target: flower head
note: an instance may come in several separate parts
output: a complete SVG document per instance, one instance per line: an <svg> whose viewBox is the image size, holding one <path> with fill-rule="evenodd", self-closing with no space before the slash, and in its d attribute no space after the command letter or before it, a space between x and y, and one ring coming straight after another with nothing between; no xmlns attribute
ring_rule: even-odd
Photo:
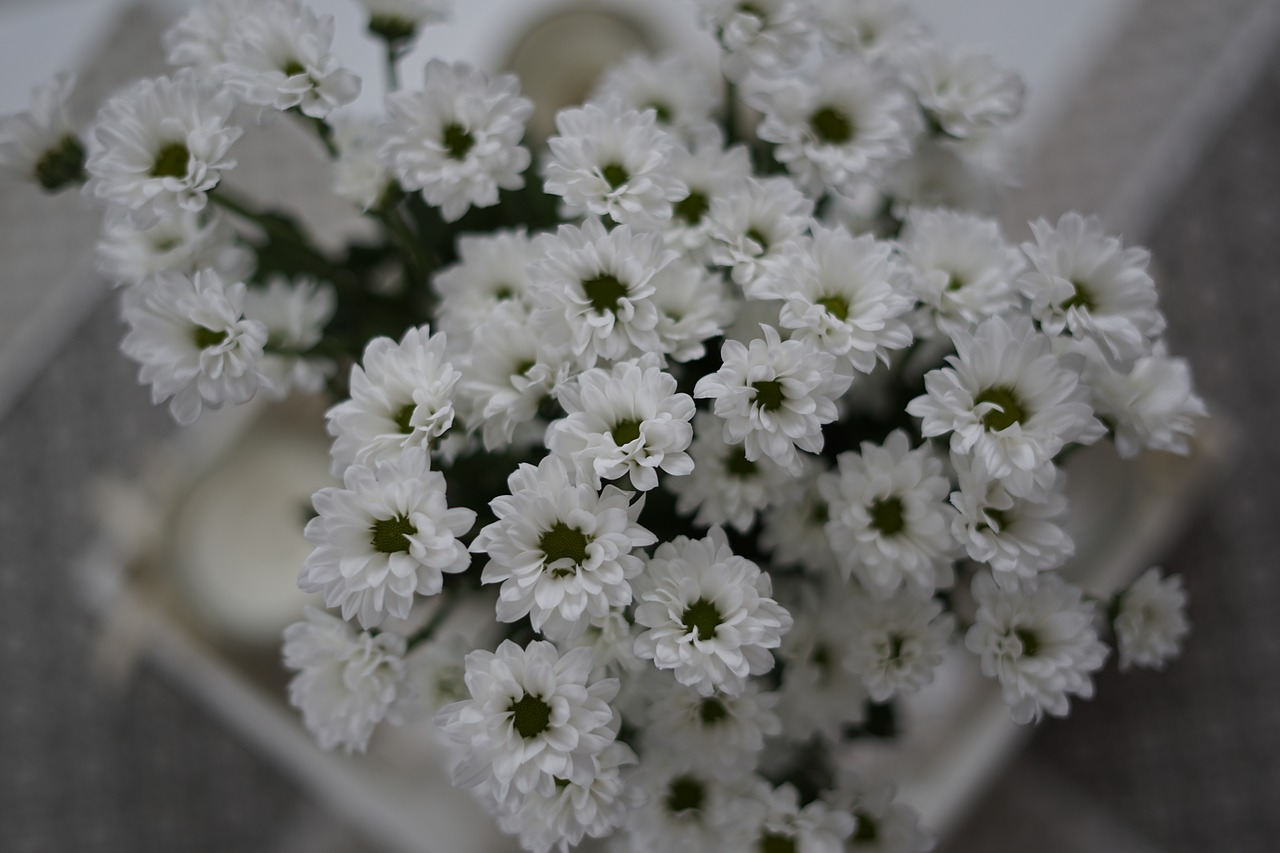
<svg viewBox="0 0 1280 853"><path fill-rule="evenodd" d="M67 103L75 82L74 75L61 74L32 90L29 110L0 117L0 173L6 173L22 180L34 180L47 190L54 191L83 178L85 153L71 120Z"/></svg>
<svg viewBox="0 0 1280 853"><path fill-rule="evenodd" d="M1190 625L1185 612L1187 599L1180 576L1162 577L1159 568L1151 568L1118 597L1113 621L1119 655L1119 667L1123 672L1134 666L1160 670L1179 653L1182 641L1190 631Z"/></svg>

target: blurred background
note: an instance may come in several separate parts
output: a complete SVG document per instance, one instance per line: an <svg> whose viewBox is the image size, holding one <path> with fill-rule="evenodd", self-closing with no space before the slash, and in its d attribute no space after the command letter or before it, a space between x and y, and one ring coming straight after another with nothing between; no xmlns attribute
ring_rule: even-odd
<svg viewBox="0 0 1280 853"><path fill-rule="evenodd" d="M1163 566L1187 580L1194 632L1182 658L1164 674L1103 672L1093 701L1075 703L1069 720L1044 722L940 850L944 853L1275 850L1280 829L1280 578L1275 507L1280 505L1280 393L1280 334L1280 3L1275 0L972 0L918 0L927 18L948 39L989 51L1028 78L1031 104L1021 130L1025 177L1004 211L1009 224L1073 209L1099 213L1111 230L1152 249L1173 351L1190 359L1200 389L1233 439L1234 451L1201 493L1199 509L1163 550ZM128 665L129 637L104 640L73 579L76 562L98 536L89 483L134 477L173 429L166 410L153 408L117 349L121 333L114 306L91 270L96 215L72 195L46 199L32 188L0 182L0 761L0 849L15 851L353 851L368 849L273 764L152 664ZM80 71L79 119L120 83L163 67L157 35L184 4L178 0L137 5L111 0L0 0L0 114L23 108L30 86L65 68ZM557 2L458 0L457 28L429 36L410 62L441 54L501 66L526 27ZM351 0L316 0L310 5L339 17L337 54L368 80L362 104L376 106L379 59ZM570 5L605 12L643 7L687 14L681 2L602 2Z"/></svg>

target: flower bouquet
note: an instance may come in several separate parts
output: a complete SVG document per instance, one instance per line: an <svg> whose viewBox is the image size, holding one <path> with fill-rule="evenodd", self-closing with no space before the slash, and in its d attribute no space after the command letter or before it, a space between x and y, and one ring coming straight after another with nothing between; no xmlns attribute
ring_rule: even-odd
<svg viewBox="0 0 1280 853"><path fill-rule="evenodd" d="M82 135L67 114L68 77L36 90L32 109L0 124L0 165L55 192L72 185L106 206L99 267L121 290L125 354L182 425L211 408L297 392L328 395L333 484L316 492L298 584L324 601L283 635L292 702L324 748L363 751L376 727L431 717L455 752L452 773L528 851L546 851L606 837L613 849L819 853L927 850L931 838L889 785L866 774L852 746L897 735L899 703L934 680L953 646L975 655L1019 724L1067 713L1115 648L1120 668L1163 666L1188 629L1181 583L1154 570L1100 600L1057 572L1073 553L1063 460L1081 447L1109 440L1123 458L1151 449L1184 453L1203 409L1184 361L1167 355L1149 258L1078 213L1030 224L1030 240L1015 246L986 212L1011 177L1006 131L1022 109L1022 83L988 58L941 43L897 0L696 0L715 56L631 56L603 75L585 104L561 111L546 141L525 134L534 109L515 78L433 59L413 85L399 85L399 65L420 30L446 18L439 0L365 0L369 32L385 45L389 94L376 120L347 114L361 82L332 55L333 23L295 0L204 0L165 34L173 75L141 80L110 98ZM256 206L235 190L235 142L272 119L302 123L330 160L318 181L366 216L371 228L338 250L321 247L292 216Z"/></svg>

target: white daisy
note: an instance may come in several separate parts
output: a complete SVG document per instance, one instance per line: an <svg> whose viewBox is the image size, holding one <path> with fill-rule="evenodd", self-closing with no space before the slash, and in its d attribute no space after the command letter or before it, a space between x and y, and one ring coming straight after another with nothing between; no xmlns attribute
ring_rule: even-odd
<svg viewBox="0 0 1280 853"><path fill-rule="evenodd" d="M833 807L852 814L857 822L846 849L852 853L924 853L934 847L934 838L920 827L918 814L909 805L894 801L896 790L892 782L865 780L846 766L838 770L836 787L822 796Z"/></svg>
<svg viewBox="0 0 1280 853"><path fill-rule="evenodd" d="M439 326L448 332L450 339L460 343L471 339L473 330L483 322L499 304L508 301L527 302L529 285L528 267L539 257L524 229L498 229L481 234L461 234L457 240L458 261L438 271L432 279L432 285L441 298L437 313Z"/></svg>
<svg viewBox="0 0 1280 853"><path fill-rule="evenodd" d="M491 80L486 75L464 63L448 64L435 58L426 65L422 89L396 92L386 97L387 119L382 156L406 190L420 190L426 203L440 208L446 222L457 221L470 207L488 207L499 203L499 189L512 190L524 187L523 173L532 161L529 151L520 144L533 109L532 102L519 96L519 83L515 75L502 75Z"/></svg>
<svg viewBox="0 0 1280 853"><path fill-rule="evenodd" d="M686 452L692 439L693 398L678 392L676 379L662 369L659 355L649 353L637 361L618 362L609 371L598 367L584 372L562 390L558 398L568 416L552 423L547 434L547 448L574 468L579 479L599 488L602 480L618 480L626 476L631 487L644 492L656 487L658 469L676 477L693 471L693 461Z"/></svg>
<svg viewBox="0 0 1280 853"><path fill-rule="evenodd" d="M233 23L231 35L223 48L225 62L215 69L230 91L247 104L279 110L299 109L306 116L322 119L338 108L355 100L360 90L360 78L342 65L331 51L334 29L333 16L319 16L297 0L267 0L242 11Z"/></svg>
<svg viewBox="0 0 1280 853"><path fill-rule="evenodd" d="M952 560L956 548L949 529L954 511L946 502L950 487L941 461L926 444L912 450L906 433L895 429L880 446L864 441L860 453L844 452L837 459L838 470L820 476L817 486L829 505L830 520L824 526L845 577L855 575L865 590L877 599L888 599L904 584L918 595L927 595L952 583Z"/></svg>
<svg viewBox="0 0 1280 853"><path fill-rule="evenodd" d="M407 330L399 344L387 337L374 338L366 347L360 364L353 366L350 379L350 398L331 408L326 415L329 434L335 439L331 449L335 476L352 463L370 464L412 445L428 449L438 446L441 438L452 426L454 418L453 389L461 375L446 358L447 339L443 333L432 334L429 325Z"/></svg>
<svg viewBox="0 0 1280 853"><path fill-rule="evenodd" d="M719 88L713 69L684 56L675 53L656 58L641 54L633 54L611 68L602 75L589 100L598 103L614 100L630 110L642 111L653 109L658 125L680 132L690 131L711 120L720 102Z"/></svg>
<svg viewBox="0 0 1280 853"><path fill-rule="evenodd" d="M1012 123L1021 114L1025 95L1025 84L1017 74L996 64L989 55L961 50L932 40L919 40L895 58L904 81L914 92L932 128L951 137L964 138Z"/></svg>
<svg viewBox="0 0 1280 853"><path fill-rule="evenodd" d="M822 425L837 420L835 401L848 387L852 376L837 369L836 358L805 339L782 341L774 328L764 326L764 338L750 341L748 347L734 340L725 341L721 349L722 365L720 370L697 381L694 397L714 399L713 412L723 420L724 440L729 443L743 443L748 461L754 461L767 456L797 475L801 464L797 449L817 453L823 448Z"/></svg>
<svg viewBox="0 0 1280 853"><path fill-rule="evenodd" d="M396 455L370 464L352 464L343 474L343 487L325 487L312 496L317 516L308 522L303 534L314 547L304 564L297 583L303 591L323 593L327 607L340 608L344 619L357 619L364 628L378 627L387 617L407 619L416 595L436 595L443 588L443 574L464 572L471 560L459 538L470 530L477 516L470 508L448 508L444 475L429 469L429 458L421 448L410 447Z"/></svg>
<svg viewBox="0 0 1280 853"><path fill-rule="evenodd" d="M705 696L700 691L669 681L665 681L652 689L652 700L646 712L643 744L646 756L652 755L655 761L686 765L697 769L700 774L728 781L753 770L764 747L765 737L781 734L781 724L773 709L778 698L776 694L761 692L754 682L747 682L740 694L713 693Z"/></svg>
<svg viewBox="0 0 1280 853"><path fill-rule="evenodd" d="M1089 357L1087 375L1097 413L1112 429L1117 451L1122 458L1132 458L1145 448L1187 455L1190 451L1189 440L1196 433L1196 419L1207 417L1208 411L1203 400L1195 393L1189 365L1185 359L1168 356L1164 343L1155 344L1151 355L1139 357L1127 371L1117 370L1103 357Z"/></svg>
<svg viewBox="0 0 1280 853"><path fill-rule="evenodd" d="M861 181L872 180L911 153L914 138L920 131L919 113L910 97L874 66L856 57L846 56L821 63L811 77L795 77L751 95L751 102L765 114L757 130L760 139L777 144L773 154L812 196L820 196L827 187L848 192Z"/></svg>
<svg viewBox="0 0 1280 853"><path fill-rule="evenodd" d="M689 453L694 463L694 470L690 476L666 479L664 486L677 496L677 511L683 515L695 514L694 523L703 527L727 524L744 533L754 524L755 514L776 500L789 479L788 473L767 456L754 461L748 459L743 444L724 442L722 422L709 412L698 412L694 419L694 437Z"/></svg>
<svg viewBox="0 0 1280 853"><path fill-rule="evenodd" d="M1091 444L1106 432L1094 415L1078 371L1053 352L1050 338L1036 330L1029 319L1021 315L1008 320L998 316L983 321L973 333L957 330L952 335L957 354L946 359L949 366L925 374L926 394L909 401L907 413L923 418L922 433L927 438L951 433L950 444L953 454L973 457L1013 495L1024 496L1051 483L1055 475L1051 461L1068 443Z"/></svg>
<svg viewBox="0 0 1280 853"><path fill-rule="evenodd" d="M406 41L413 38L421 26L440 23L448 20L452 4L451 0L358 0L368 13L368 31L393 43Z"/></svg>
<svg viewBox="0 0 1280 853"><path fill-rule="evenodd" d="M654 851L687 851L691 853L724 853L725 836L731 832L736 785L719 779L699 765L695 757L674 755L657 757L646 755L643 764L630 780L632 785L645 794L645 803L628 816L625 832L618 837L618 850L633 853L650 853Z"/></svg>
<svg viewBox="0 0 1280 853"><path fill-rule="evenodd" d="M432 636L429 640L416 643L406 658L406 674L403 687L409 695L418 719L424 710L433 715L446 705L468 698L465 680L464 656L476 646L474 642L456 633L441 637Z"/></svg>
<svg viewBox="0 0 1280 853"><path fill-rule="evenodd" d="M501 802L512 792L552 797L559 778L586 787L598 772L596 759L615 739L619 719L609 705L619 689L617 679L589 680L593 660L589 649L577 648L560 655L549 641L533 641L524 649L507 639L493 653L478 649L465 657L465 680L470 698L441 709L434 721L463 751L460 762L453 769L453 783L460 787L479 787Z"/></svg>
<svg viewBox="0 0 1280 853"><path fill-rule="evenodd" d="M262 323L244 317L245 285L239 282L227 284L217 272L208 268L189 277L176 273L165 273L127 290L122 301L122 315L129 329L121 345L122 352L140 364L139 381L150 386L153 404L171 398L169 408L177 423L188 425L195 421L205 406L215 409L228 402L235 404L247 402L256 392L261 378L259 370L269 332Z"/></svg>
<svg viewBox="0 0 1280 853"><path fill-rule="evenodd" d="M200 0L163 34L162 40L168 63L177 66L190 66L206 74L212 73L227 61L226 46L231 39L237 22L251 13L258 4L255 0Z"/></svg>
<svg viewBox="0 0 1280 853"><path fill-rule="evenodd" d="M730 297L726 283L720 274L679 258L660 269L651 280L655 290L652 299L659 312L657 330L663 350L672 361L689 362L705 356L705 342L721 335L732 320L736 305Z"/></svg>
<svg viewBox="0 0 1280 853"><path fill-rule="evenodd" d="M25 181L35 180L45 189L51 192L84 179L85 151L72 123L67 103L75 83L74 75L60 74L31 90L29 110L0 117L0 173Z"/></svg>
<svg viewBox="0 0 1280 853"><path fill-rule="evenodd" d="M634 232L629 226L619 226L608 232L598 220L589 220L581 226L562 225L554 235L543 235L535 241L534 251L542 257L530 267L530 297L536 308L531 322L540 329L566 325L572 352L589 368L599 359L617 361L662 349L658 333L659 311L653 299L656 289L652 281L656 272L676 258L676 253L664 249L660 235Z"/></svg>
<svg viewBox="0 0 1280 853"><path fill-rule="evenodd" d="M136 221L144 225L160 217L155 208L176 206L196 212L206 207L207 194L236 163L226 155L243 130L230 124L234 101L229 94L184 68L173 77L142 79L107 101L100 111L91 131L86 169L90 176L85 188L86 194L134 211Z"/></svg>
<svg viewBox="0 0 1280 853"><path fill-rule="evenodd" d="M333 140L339 153L332 163L333 177L332 188L335 195L363 211L367 211L379 204L384 198L390 185L390 176L380 157L382 138L378 123L372 120L344 116L333 123Z"/></svg>
<svg viewBox="0 0 1280 853"><path fill-rule="evenodd" d="M1014 284L1025 265L1021 253L1005 242L996 220L957 211L914 207L908 213L898 243L899 252L905 263L912 292L921 303L912 328L920 337L931 338L974 327L987 317L1008 312L1019 305L1019 296Z"/></svg>
<svg viewBox="0 0 1280 853"><path fill-rule="evenodd" d="M592 677L597 678L637 673L648 665L634 654L634 640L638 630L628 618L625 607L611 608L606 615L592 619L582 634L570 640L557 642L562 650L579 646L591 648L595 662Z"/></svg>
<svg viewBox="0 0 1280 853"><path fill-rule="evenodd" d="M751 827L752 849L767 853L843 853L845 840L853 834L855 818L847 812L832 808L820 798L801 806L798 791L788 782L775 788L761 779L750 788L750 794L739 803L741 820Z"/></svg>
<svg viewBox="0 0 1280 853"><path fill-rule="evenodd" d="M942 664L947 646L955 630L955 619L949 614L943 614L941 605L936 599L922 598L903 589L887 600L879 601L859 596L854 599L853 629L849 632L845 665L859 676L873 700L884 703L895 696L911 694L933 681L935 673Z"/></svg>
<svg viewBox="0 0 1280 853"><path fill-rule="evenodd" d="M743 692L746 676L770 671L775 663L769 650L775 648L792 623L791 615L771 598L771 579L749 560L732 554L723 530L714 526L705 539L695 540L682 536L659 546L643 575L636 580L636 622L648 629L636 639L636 653L645 659L652 659L658 668L673 670L677 681L708 697L718 690L732 695Z"/></svg>
<svg viewBox="0 0 1280 853"><path fill-rule="evenodd" d="M332 359L311 354L311 350L321 341L325 327L332 318L336 307L336 295L333 287L305 277L290 281L274 275L263 288L252 288L246 293L245 316L265 324L268 333L264 356L260 366L262 388L272 396L281 400L293 389L310 394L318 393L336 369Z"/></svg>
<svg viewBox="0 0 1280 853"><path fill-rule="evenodd" d="M376 635L356 631L349 623L314 608L306 608L305 620L290 625L284 632L283 661L286 668L296 672L289 684L289 703L302 711L304 723L326 751L341 745L347 753L364 751L374 729L382 721L398 722L397 703L402 697L405 674L405 639L393 633L383 632Z"/></svg>
<svg viewBox="0 0 1280 853"><path fill-rule="evenodd" d="M829 52L844 53L852 51L872 59L879 59L897 56L902 47L924 37L926 30L911 4L903 0L813 0L819 37L829 45Z"/></svg>
<svg viewBox="0 0 1280 853"><path fill-rule="evenodd" d="M751 71L762 74L775 74L800 60L810 47L813 32L808 25L806 4L795 0L756 0L747 4L736 0L695 0L724 50L721 61L723 71L730 80L740 81Z"/></svg>
<svg viewBox="0 0 1280 853"><path fill-rule="evenodd" d="M707 212L709 233L712 238L711 255L715 264L731 269L734 282L745 287L762 272L766 265L782 255L782 250L792 241L807 231L811 223L813 204L788 178L776 177L759 180L752 179L745 182L736 193L712 197Z"/></svg>
<svg viewBox="0 0 1280 853"><path fill-rule="evenodd" d="M815 224L812 237L797 238L783 261L755 279L746 291L750 298L783 300L778 323L792 331L792 337L808 340L824 351L848 360L855 369L869 374L878 362L889 363L889 351L907 347L913 338L903 318L914 302L904 291L900 268L892 259L892 247L867 234L855 238L842 228L828 229Z"/></svg>
<svg viewBox="0 0 1280 853"><path fill-rule="evenodd" d="M676 143L668 133L657 126L655 111L631 109L619 101L609 101L602 104L589 103L580 108L563 110L556 117L557 135L547 141L551 156L544 169L546 193L563 197L567 219L588 214L624 223L632 223L649 218L662 220L671 217L671 204L687 195L686 187L671 173L669 166Z"/></svg>
<svg viewBox="0 0 1280 853"><path fill-rule="evenodd" d="M116 207L108 210L96 249L98 271L117 285L135 284L166 271L189 276L202 269L213 268L226 280L243 281L253 272L254 260L252 252L236 242L235 232L223 217L177 209L145 227L140 227Z"/></svg>
<svg viewBox="0 0 1280 853"><path fill-rule="evenodd" d="M1181 643L1191 628L1186 613L1187 598L1180 576L1162 577L1159 568L1151 568L1117 597L1112 622L1116 636L1120 670L1124 671L1134 666L1159 670L1179 654Z"/></svg>
<svg viewBox="0 0 1280 853"><path fill-rule="evenodd" d="M833 744L841 741L844 729L863 720L867 694L860 678L842 664L856 628L847 599L842 593L822 595L815 592L803 597L796 611L806 614L783 639L779 654L784 662L778 711L784 725L783 734L790 742L805 743L816 735Z"/></svg>
<svg viewBox="0 0 1280 853"><path fill-rule="evenodd" d="M1165 328L1165 319L1158 309L1155 285L1147 271L1150 255L1145 249L1124 246L1117 238L1106 235L1099 220L1072 212L1063 215L1055 226L1042 218L1030 224L1036 241L1021 244L1031 266L1018 282L1023 294L1031 301L1031 314L1047 333L1055 335L1067 333L1078 339L1090 338L1098 342L1111 358L1124 363L1150 353L1151 343Z"/></svg>
<svg viewBox="0 0 1280 853"><path fill-rule="evenodd" d="M523 463L508 479L510 494L496 498L489 504L497 520L481 530L470 550L489 555L482 577L483 584L502 583L496 607L498 620L510 623L528 615L534 628L554 640L570 640L581 634L593 619L607 616L611 610L632 603L631 580L643 571L643 561L632 551L655 543L656 537L637 523L644 501L631 502L632 494L608 485L600 494L587 483L574 483L559 458L548 455L536 467Z"/></svg>
<svg viewBox="0 0 1280 853"><path fill-rule="evenodd" d="M817 479L824 469L817 461L806 458L803 473L788 483L785 493L766 508L763 515L759 539L761 546L769 551L771 564L780 567L797 567L819 576L835 572L838 563L825 531L825 525L829 520L829 509L817 486Z"/></svg>
<svg viewBox="0 0 1280 853"><path fill-rule="evenodd" d="M1095 606L1084 599L1080 590L1063 582L1056 574L1047 574L1001 586L985 571L974 577L972 592L978 607L974 623L964 638L969 650L980 656L983 675L1000 680L1003 699L1011 708L1013 719L1021 724L1039 720L1044 713L1059 717L1067 715L1070 694L1090 699L1094 691L1091 673L1101 668L1107 653L1094 628Z"/></svg>

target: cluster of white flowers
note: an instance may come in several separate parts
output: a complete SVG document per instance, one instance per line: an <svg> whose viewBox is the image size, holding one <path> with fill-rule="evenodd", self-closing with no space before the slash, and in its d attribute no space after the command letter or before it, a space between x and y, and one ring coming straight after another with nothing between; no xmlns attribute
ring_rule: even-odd
<svg viewBox="0 0 1280 853"><path fill-rule="evenodd" d="M901 0L696 0L720 47L721 80L691 57L630 57L602 78L586 105L561 111L544 146L524 138L533 107L515 79L433 59L416 85L398 88L393 69L420 29L446 18L441 0L364 0L370 33L384 42L392 72L382 118L335 115L360 88L332 51L333 23L295 0L202 0L164 38L175 74L138 82L110 98L81 142L66 106L67 78L36 91L32 110L0 122L0 168L54 190L76 182L108 208L98 252L102 272L123 289L124 352L140 364L140 379L182 424L221 404L328 389L333 485L316 492L299 582L343 618L314 610L285 634L292 699L324 746L363 750L378 725L430 711L458 752L454 782L476 790L503 828L537 853L612 834L618 851L922 851L931 841L890 789L855 777L840 744L934 679L952 645L971 651L1021 723L1067 712L1070 697L1088 698L1113 636L1120 668L1164 666L1188 632L1182 583L1150 571L1132 586L1096 599L1058 574L1075 549L1067 530L1065 454L1108 438L1125 458L1147 449L1186 453L1204 409L1185 362L1169 355L1147 256L1077 213L1031 224L1032 239L1016 246L974 202L1008 176L998 154L1023 101L1021 81L987 59L937 42ZM301 228L234 191L233 144L271 110L298 120L329 153L331 190L376 225L380 239L335 254L314 245ZM465 641L435 633L460 600L493 613L494 636Z"/></svg>

